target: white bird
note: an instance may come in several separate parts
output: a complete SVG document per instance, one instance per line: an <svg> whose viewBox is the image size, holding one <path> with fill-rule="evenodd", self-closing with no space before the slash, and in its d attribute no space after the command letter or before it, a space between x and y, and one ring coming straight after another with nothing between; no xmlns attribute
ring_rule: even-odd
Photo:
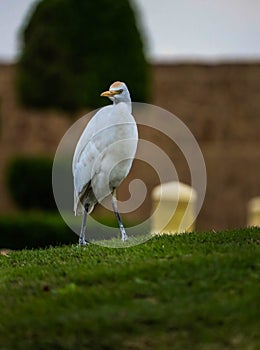
<svg viewBox="0 0 260 350"><path fill-rule="evenodd" d="M132 114L132 110L130 94L125 83L117 81L111 85L108 91L101 93L101 96L107 97L113 101L113 105L106 106L98 111L89 122L82 134L75 149L72 167L74 183L74 209L75 215L83 214L81 230L79 240L79 245L84 245L88 243L85 239L85 235L87 214L90 214L96 204L112 193L112 207L117 219L123 242L128 239L117 208L116 189L128 174L130 170L136 151L138 139L138 134L136 122Z"/></svg>

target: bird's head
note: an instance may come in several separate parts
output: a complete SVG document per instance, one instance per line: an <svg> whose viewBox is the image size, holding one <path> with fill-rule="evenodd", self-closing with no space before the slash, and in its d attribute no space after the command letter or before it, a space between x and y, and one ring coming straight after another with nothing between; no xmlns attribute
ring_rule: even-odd
<svg viewBox="0 0 260 350"><path fill-rule="evenodd" d="M128 103L131 102L130 94L127 87L125 83L117 81L118 82L114 82L110 87L109 90L102 93L101 92L101 96L106 97L107 97L115 103L124 102Z"/></svg>

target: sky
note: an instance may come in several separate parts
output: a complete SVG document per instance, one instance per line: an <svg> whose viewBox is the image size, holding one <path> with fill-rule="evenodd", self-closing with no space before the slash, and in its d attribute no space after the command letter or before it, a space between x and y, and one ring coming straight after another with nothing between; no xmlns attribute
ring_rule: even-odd
<svg viewBox="0 0 260 350"><path fill-rule="evenodd" d="M152 62L188 60L224 61L229 60L260 60L260 0L136 0L132 0L139 13L140 23L144 35L148 59ZM28 12L35 0L0 0L0 61L14 61L19 51L18 31Z"/></svg>

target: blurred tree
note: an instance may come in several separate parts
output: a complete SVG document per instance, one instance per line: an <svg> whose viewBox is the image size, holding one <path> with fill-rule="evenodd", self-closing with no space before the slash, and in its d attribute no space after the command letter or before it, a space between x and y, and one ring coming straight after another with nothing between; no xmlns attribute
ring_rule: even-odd
<svg viewBox="0 0 260 350"><path fill-rule="evenodd" d="M135 15L128 0L113 1L109 0L42 0L36 6L22 31L22 51L18 66L17 86L20 99L23 104L38 107L55 107L72 110L85 106L92 107L97 107L104 103L98 94L109 86L108 85L116 80L121 80L126 82L132 94L133 101L146 101L148 93L148 65L145 58L142 39L136 23Z"/></svg>

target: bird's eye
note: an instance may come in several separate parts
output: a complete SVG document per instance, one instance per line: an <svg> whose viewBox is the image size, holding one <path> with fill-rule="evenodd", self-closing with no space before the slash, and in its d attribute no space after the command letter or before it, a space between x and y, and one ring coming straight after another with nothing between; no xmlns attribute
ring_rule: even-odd
<svg viewBox="0 0 260 350"><path fill-rule="evenodd" d="M116 93L121 94L123 91L123 89L121 89L116 91L118 92Z"/></svg>

